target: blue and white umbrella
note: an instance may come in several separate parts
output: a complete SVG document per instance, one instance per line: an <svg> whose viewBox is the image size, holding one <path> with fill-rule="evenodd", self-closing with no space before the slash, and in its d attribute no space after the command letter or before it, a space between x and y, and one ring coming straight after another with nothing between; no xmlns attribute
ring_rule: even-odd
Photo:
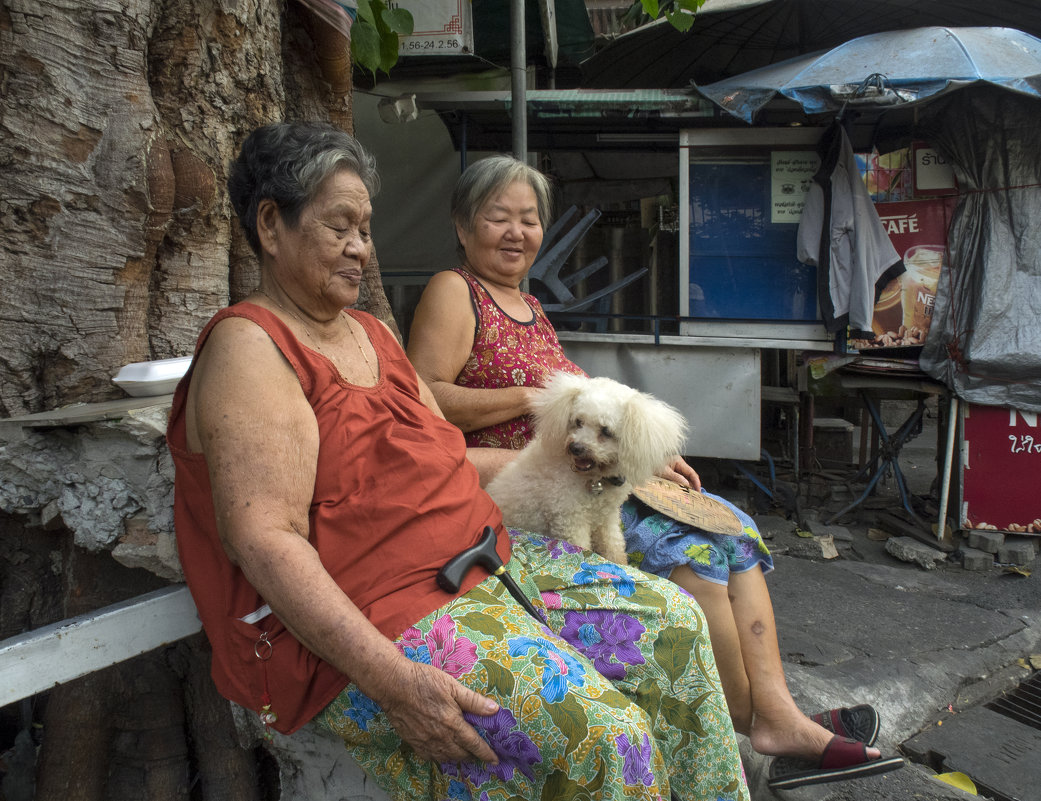
<svg viewBox="0 0 1041 801"><path fill-rule="evenodd" d="M699 92L733 115L751 124L758 112L778 95L799 104L807 114L839 112L848 106L876 109L916 102L977 83L989 83L1011 91L1041 97L1041 39L1013 28L989 27L928 27L878 33L856 38L834 48L786 60L697 88Z"/></svg>

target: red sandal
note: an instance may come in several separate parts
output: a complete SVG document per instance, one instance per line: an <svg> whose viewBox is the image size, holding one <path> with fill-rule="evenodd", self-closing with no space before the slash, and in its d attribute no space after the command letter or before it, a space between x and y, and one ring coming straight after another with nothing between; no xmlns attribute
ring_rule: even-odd
<svg viewBox="0 0 1041 801"><path fill-rule="evenodd" d="M867 755L867 748L864 743L835 735L831 740L816 764L810 760L788 757L780 757L773 760L767 785L772 789L792 789L808 785L838 781L874 775L898 769L904 766L904 760L899 757L881 757L871 760Z"/></svg>
<svg viewBox="0 0 1041 801"><path fill-rule="evenodd" d="M814 714L810 716L812 720L836 735L861 742L870 747L876 742L880 727L880 719L875 709L866 703L849 708L838 708Z"/></svg>

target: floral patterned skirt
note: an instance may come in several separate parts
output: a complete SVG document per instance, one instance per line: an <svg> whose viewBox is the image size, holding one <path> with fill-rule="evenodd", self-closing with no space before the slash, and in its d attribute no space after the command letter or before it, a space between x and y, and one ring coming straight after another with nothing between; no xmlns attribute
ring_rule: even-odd
<svg viewBox="0 0 1041 801"><path fill-rule="evenodd" d="M652 509L632 496L623 504L621 512L622 527L630 562L645 571L667 578L677 565L686 564L702 579L716 584L727 585L731 574L760 568L765 575L775 567L770 553L752 518L735 505L719 496L704 491L705 496L726 505L739 519L743 529L740 535L720 534L703 530L677 521Z"/></svg>
<svg viewBox="0 0 1041 801"><path fill-rule="evenodd" d="M670 799L670 790L685 801L745 801L749 798L733 730L715 666L704 617L694 601L676 585L630 567L624 568L562 542L511 530L514 545L509 571L547 617L548 626L535 620L518 605L494 576L405 631L395 644L408 658L441 668L477 692L493 697L502 707L494 716L466 716L499 756L499 763L437 764L420 760L402 743L376 704L351 684L316 718L316 723L343 740L349 752L375 781L395 799L502 801L517 799Z"/></svg>

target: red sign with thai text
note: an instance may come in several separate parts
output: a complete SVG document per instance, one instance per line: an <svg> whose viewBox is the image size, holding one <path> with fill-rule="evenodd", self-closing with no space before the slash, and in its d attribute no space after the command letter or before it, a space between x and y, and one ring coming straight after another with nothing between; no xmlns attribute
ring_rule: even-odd
<svg viewBox="0 0 1041 801"><path fill-rule="evenodd" d="M1041 431L1038 414L1009 408L964 404L962 423L962 528L969 529L991 528L1022 534L1041 535Z"/></svg>

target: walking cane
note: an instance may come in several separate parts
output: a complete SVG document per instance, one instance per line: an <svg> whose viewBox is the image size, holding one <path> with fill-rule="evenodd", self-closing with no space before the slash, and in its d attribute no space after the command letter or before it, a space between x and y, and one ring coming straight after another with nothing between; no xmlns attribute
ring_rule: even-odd
<svg viewBox="0 0 1041 801"><path fill-rule="evenodd" d="M479 565L502 582L520 605L540 623L545 623L535 606L506 569L496 550L496 531L490 526L485 526L480 539L476 545L449 559L437 573L437 586L447 593L458 593L465 573L476 565Z"/></svg>
<svg viewBox="0 0 1041 801"><path fill-rule="evenodd" d="M441 568L436 577L436 582L441 589L450 593L459 592L463 579L470 568L476 565L483 567L500 580L510 593L527 612L532 615L541 623L545 622L544 618L509 573L495 550L496 538L494 528L486 526L478 543L454 557Z"/></svg>
<svg viewBox="0 0 1041 801"><path fill-rule="evenodd" d="M538 610L509 573L495 550L496 539L494 530L491 526L486 526L478 543L454 557L441 568L436 577L437 584L444 591L454 593L459 591L463 579L470 568L476 565L483 567L500 580L511 594L525 610L541 623L545 622ZM672 801L679 801L679 798L673 790L670 795Z"/></svg>

